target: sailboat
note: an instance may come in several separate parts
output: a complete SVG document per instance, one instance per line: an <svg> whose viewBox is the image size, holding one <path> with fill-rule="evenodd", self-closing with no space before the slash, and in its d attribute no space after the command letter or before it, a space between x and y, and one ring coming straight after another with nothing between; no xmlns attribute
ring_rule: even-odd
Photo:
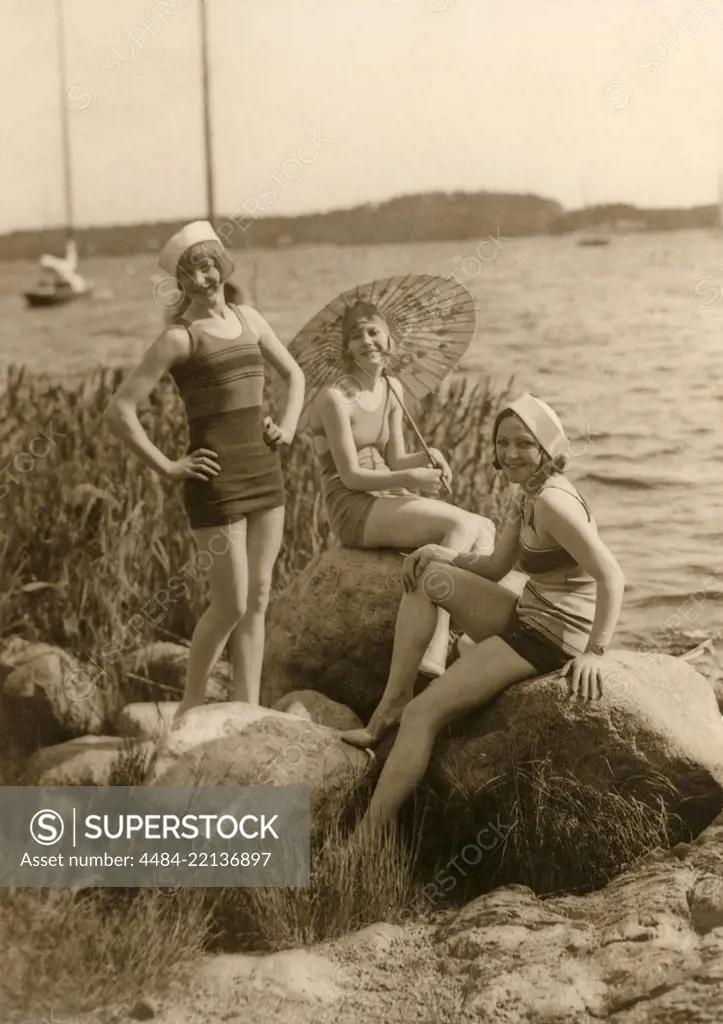
<svg viewBox="0 0 723 1024"><path fill-rule="evenodd" d="M74 235L68 109L64 102L66 70L62 0L57 0L58 26L58 55L60 95L63 178L65 214L66 245L64 258L42 253L40 259L40 276L35 287L23 293L28 307L58 306L91 295L94 289L93 283L85 279L78 271L78 253Z"/></svg>

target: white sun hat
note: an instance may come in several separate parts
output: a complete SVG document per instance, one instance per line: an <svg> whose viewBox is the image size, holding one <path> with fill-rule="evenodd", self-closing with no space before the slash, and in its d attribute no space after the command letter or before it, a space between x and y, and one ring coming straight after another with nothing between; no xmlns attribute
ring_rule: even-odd
<svg viewBox="0 0 723 1024"><path fill-rule="evenodd" d="M213 247L218 247L220 257L224 268L223 277L225 281L233 271L233 260L209 221L198 221L190 222L170 238L159 254L158 262L162 269L175 277L178 264L184 253L193 246L200 243L213 243Z"/></svg>
<svg viewBox="0 0 723 1024"><path fill-rule="evenodd" d="M496 437L497 429L505 412L511 411L524 423L548 456L553 458L559 455L570 455L570 445L560 418L549 405L529 393L525 392L502 409L496 419L493 430L493 444Z"/></svg>

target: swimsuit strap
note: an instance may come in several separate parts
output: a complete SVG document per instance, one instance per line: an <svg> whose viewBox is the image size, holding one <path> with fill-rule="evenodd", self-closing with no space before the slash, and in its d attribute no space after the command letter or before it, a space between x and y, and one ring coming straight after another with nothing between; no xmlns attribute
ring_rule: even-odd
<svg viewBox="0 0 723 1024"><path fill-rule="evenodd" d="M383 411L381 425L378 435L373 445L376 446L383 434L387 423L387 416L392 390L391 386L387 377L383 376L386 386L386 396Z"/></svg>
<svg viewBox="0 0 723 1024"><path fill-rule="evenodd" d="M185 315L181 314L174 318L169 326L175 326L177 325L185 328L189 336L190 344L190 356L194 357L196 353L196 339L195 332L192 328L192 325Z"/></svg>
<svg viewBox="0 0 723 1024"><path fill-rule="evenodd" d="M246 326L245 320L240 310L236 304L232 303L226 303L235 313L238 319L243 333Z"/></svg>
<svg viewBox="0 0 723 1024"><path fill-rule="evenodd" d="M184 327L189 335L191 346L191 357L196 354L195 350L197 345L197 341L195 329L192 322L187 318L185 314L179 314L172 322L171 326L177 324ZM226 303L235 313L240 325L242 334L247 326L241 313L236 304Z"/></svg>
<svg viewBox="0 0 723 1024"><path fill-rule="evenodd" d="M592 521L592 516L585 500L577 491L578 490L570 491L555 484L551 484L541 489L537 496L542 493L542 490L557 489L574 497L579 500L585 510L588 517L588 521ZM534 501L531 506L529 525L531 529L535 530L534 519Z"/></svg>

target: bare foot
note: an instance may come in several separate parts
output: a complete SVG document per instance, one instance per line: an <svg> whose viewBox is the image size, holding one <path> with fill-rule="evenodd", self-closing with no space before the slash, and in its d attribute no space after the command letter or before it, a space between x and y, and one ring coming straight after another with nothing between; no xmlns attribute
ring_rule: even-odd
<svg viewBox="0 0 723 1024"><path fill-rule="evenodd" d="M341 734L342 739L352 745L363 748L372 749L380 742L384 735L399 723L404 704L400 704L394 708L390 708L381 715L377 708L366 728L347 731Z"/></svg>
<svg viewBox="0 0 723 1024"><path fill-rule="evenodd" d="M372 749L379 741L381 736L373 733L367 728L347 731L341 734L341 739L353 746L364 749Z"/></svg>
<svg viewBox="0 0 723 1024"><path fill-rule="evenodd" d="M170 727L170 731L177 731L183 723L186 715L192 708L200 705L191 704L187 704L181 702L175 712Z"/></svg>

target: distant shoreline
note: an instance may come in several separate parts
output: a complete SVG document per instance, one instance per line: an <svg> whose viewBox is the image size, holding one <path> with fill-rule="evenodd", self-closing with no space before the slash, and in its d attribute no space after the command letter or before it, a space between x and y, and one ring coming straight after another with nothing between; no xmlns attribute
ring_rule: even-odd
<svg viewBox="0 0 723 1024"><path fill-rule="evenodd" d="M230 249L282 249L306 245L341 245L408 244L420 242L450 242L501 236L520 238L541 235L562 235L581 232L607 236L660 230L713 229L720 225L718 204L685 208L644 209L627 204L605 204L567 211L555 200L531 194L484 192L454 192L403 196L387 201L321 213L251 218L242 209L215 217L215 226ZM75 234L80 257L115 256L158 252L170 235L193 217L180 220L77 228ZM0 236L0 260L35 260L43 252L63 252L65 233L62 227L17 231Z"/></svg>

